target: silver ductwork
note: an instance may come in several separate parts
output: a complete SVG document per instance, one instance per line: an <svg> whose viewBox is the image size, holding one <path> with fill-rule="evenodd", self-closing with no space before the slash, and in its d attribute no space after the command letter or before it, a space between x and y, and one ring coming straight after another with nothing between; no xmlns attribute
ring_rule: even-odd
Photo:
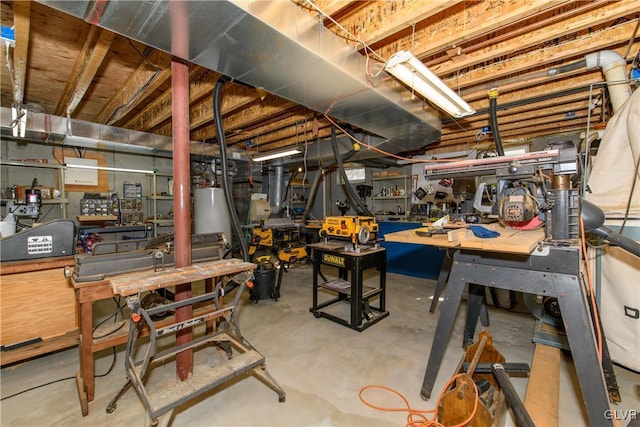
<svg viewBox="0 0 640 427"><path fill-rule="evenodd" d="M14 120L12 109L7 107L0 107L0 135L4 138L12 138L47 144L57 144L153 155L164 153L171 154L173 150L173 141L171 137L128 129L46 114L24 109L18 114L26 114L26 121ZM216 145L208 144L203 147L202 142L192 141L192 154L214 157L219 157L219 150ZM228 150L229 155L236 159L246 158L246 154L238 150Z"/></svg>
<svg viewBox="0 0 640 427"><path fill-rule="evenodd" d="M255 87L260 87L276 95L319 112L346 122L382 138L378 149L393 153L422 147L439 140L441 133L441 120L438 112L420 99L411 99L410 92L383 71L378 77L367 76L367 59L346 44L343 40L291 2L279 1L192 1L179 2L159 1L73 1L43 0L39 2L89 22ZM357 158L381 156L377 151L363 150Z"/></svg>

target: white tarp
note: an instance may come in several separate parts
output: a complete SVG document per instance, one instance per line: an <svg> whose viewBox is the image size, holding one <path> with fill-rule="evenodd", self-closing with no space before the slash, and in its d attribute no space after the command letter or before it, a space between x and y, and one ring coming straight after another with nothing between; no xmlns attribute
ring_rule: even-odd
<svg viewBox="0 0 640 427"><path fill-rule="evenodd" d="M640 226L640 221L632 219L640 217L640 179L636 174L636 166L640 159L640 90L636 90L609 122L604 132L588 181L591 193L587 192L585 198L604 210L607 226L621 223L611 218L624 218L629 200L634 180L636 181L631 201L626 229L631 232L633 228ZM601 289L600 314L611 358L615 362L634 370L640 370L640 287L640 258L616 247L602 248L600 271L596 271L596 249L589 249L589 256L594 277L599 277Z"/></svg>
<svg viewBox="0 0 640 427"><path fill-rule="evenodd" d="M640 90L636 90L609 122L603 134L598 152L593 162L587 184L591 192L586 194L585 198L599 207L603 210L607 218L620 218L624 217L635 175L636 182L629 213L630 217L640 217L640 179L635 173L636 164L640 159Z"/></svg>

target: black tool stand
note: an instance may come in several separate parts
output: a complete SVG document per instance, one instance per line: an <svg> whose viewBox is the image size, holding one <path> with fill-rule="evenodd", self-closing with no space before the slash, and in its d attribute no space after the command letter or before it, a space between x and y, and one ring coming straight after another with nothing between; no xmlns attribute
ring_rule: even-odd
<svg viewBox="0 0 640 427"><path fill-rule="evenodd" d="M388 316L389 312L385 310L386 262L386 250L382 248L363 249L359 252L344 250L344 245L319 243L309 245L313 267L313 305L309 310L318 318L323 317L331 320L360 332ZM346 302L350 304L350 319L347 320L321 310L338 302ZM379 272L379 288L363 287L363 271L375 267ZM320 268L322 264L338 267L338 278L318 284L318 276L323 276ZM319 288L327 289L336 292L337 296L319 304L318 299ZM373 307L369 300L378 296L378 307Z"/></svg>
<svg viewBox="0 0 640 427"><path fill-rule="evenodd" d="M422 386L421 395L424 400L430 398L466 283L555 297L558 301L589 420L592 426L612 425L612 421L605 418L609 408L609 400L601 363L599 359L596 339L586 294L580 278L581 251L577 245L564 247L544 246L530 255L520 255L459 249L454 252L445 298L443 303ZM469 311L465 333L473 334L478 317L477 304L473 304L476 308L475 314Z"/></svg>

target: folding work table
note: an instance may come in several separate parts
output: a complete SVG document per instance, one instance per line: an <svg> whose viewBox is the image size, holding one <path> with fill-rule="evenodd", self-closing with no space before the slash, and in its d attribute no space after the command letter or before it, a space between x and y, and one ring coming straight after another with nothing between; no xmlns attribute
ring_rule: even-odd
<svg viewBox="0 0 640 427"><path fill-rule="evenodd" d="M385 240L396 242L430 245L450 249L453 253L451 259L446 292L429 357L420 396L426 399L430 398L465 286L471 284L536 294L557 298L581 389L583 399L591 425L612 425L612 421L605 418L609 407L608 393L587 298L580 276L581 252L579 245L554 246L542 244L544 234L543 230L523 231L502 228L500 237L489 239L475 238L471 231L464 229L453 231L447 235L419 236L412 229L385 235ZM475 303L475 313L468 311L467 329L474 333L479 307ZM443 290L440 282L437 292ZM470 298L468 309L473 305Z"/></svg>

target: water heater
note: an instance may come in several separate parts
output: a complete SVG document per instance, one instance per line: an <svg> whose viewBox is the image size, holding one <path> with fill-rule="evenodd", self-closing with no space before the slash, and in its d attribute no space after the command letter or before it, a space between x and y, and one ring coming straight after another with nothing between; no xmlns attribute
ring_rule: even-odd
<svg viewBox="0 0 640 427"><path fill-rule="evenodd" d="M231 224L230 217L225 197L223 188L196 188L194 194L194 234L218 232L224 232L230 244L232 240Z"/></svg>

